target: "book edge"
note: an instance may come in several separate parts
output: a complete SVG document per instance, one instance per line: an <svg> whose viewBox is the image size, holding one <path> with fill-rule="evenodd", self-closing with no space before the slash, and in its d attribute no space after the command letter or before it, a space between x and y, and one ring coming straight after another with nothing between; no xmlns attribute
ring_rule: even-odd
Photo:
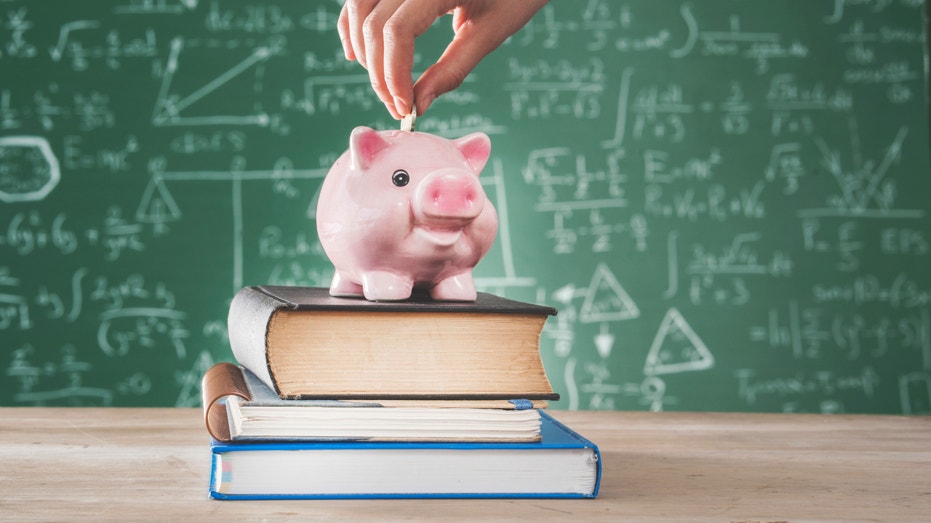
<svg viewBox="0 0 931 523"><path fill-rule="evenodd" d="M560 398L546 374L539 343L547 320L545 316L521 314L487 315L476 313L453 314L423 310L416 314L385 310L372 314L334 310L301 311L290 309L277 311L271 320L268 330L268 359L277 384L277 393L285 399L407 399L440 400L524 399L556 401ZM358 350L349 351L335 342L345 337L359 341ZM511 361L518 361L526 367L519 376L512 371ZM366 363L355 368L345 359L351 355ZM412 325L426 326L417 338L409 333ZM503 345L496 336L502 334L515 336ZM418 372L426 376L446 376L447 380L421 378ZM419 322L408 323L408 317Z"/></svg>
<svg viewBox="0 0 931 523"><path fill-rule="evenodd" d="M591 449L594 455L596 462L596 477L592 492L590 497L593 498L597 497L600 487L603 470L603 463L600 449L598 445L574 429L565 424L546 412L540 410L541 423L548 421L554 426L562 430L564 433L572 438L582 447Z"/></svg>
<svg viewBox="0 0 931 523"><path fill-rule="evenodd" d="M294 402L316 402L344 404L348 407L364 406L393 407L398 402L411 402L436 401L432 398L428 399L406 395L402 397L387 397L383 394L371 394L371 398L359 398L342 395L332 397L324 397L313 395L301 396L293 398L282 398L270 387L249 370L242 366L238 366L250 397L247 402L246 406L267 406L294 405ZM547 399L530 398L525 395L514 395L501 398L457 398L448 400L444 397L438 401L469 401L473 400L482 401L488 400L506 402L510 403L510 406L492 407L474 407L478 408L503 408L514 410L544 409L549 407ZM448 405L427 405L423 407L440 408L448 408ZM558 393L553 393L558 400Z"/></svg>
<svg viewBox="0 0 931 523"><path fill-rule="evenodd" d="M375 449L501 449L579 448L597 449L596 445L541 410L541 423L550 423L565 435L571 435L572 444L544 439L536 442L469 441L315 441L285 440L237 442L226 442L211 438L210 449L213 454L233 452L255 452L285 450L352 450ZM541 435L544 430L541 425Z"/></svg>
<svg viewBox="0 0 931 523"><path fill-rule="evenodd" d="M515 300L489 293L479 292L475 302L442 301L416 296L407 300L393 301L370 301L361 297L357 298L336 297L329 295L328 289L317 287L261 285L252 287L268 297L287 305L291 310L343 310L373 312L387 311L400 312L420 312L425 311L454 313L459 312L503 313L507 314L524 313L538 315L556 316L559 311L554 307Z"/></svg>
<svg viewBox="0 0 931 523"><path fill-rule="evenodd" d="M297 495L275 494L225 494L210 490L210 498L219 501L278 500L341 500L364 499L594 499L596 495L584 493L523 493L519 492L505 493L422 493L388 494L363 493L357 494L301 494Z"/></svg>

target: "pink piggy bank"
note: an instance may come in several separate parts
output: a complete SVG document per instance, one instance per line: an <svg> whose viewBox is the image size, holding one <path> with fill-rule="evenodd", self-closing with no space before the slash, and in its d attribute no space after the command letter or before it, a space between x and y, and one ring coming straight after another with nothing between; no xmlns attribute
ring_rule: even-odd
<svg viewBox="0 0 931 523"><path fill-rule="evenodd" d="M435 300L473 301L477 298L471 270L489 250L495 238L498 220L496 212L481 186L479 175L490 154L490 140L484 133L475 133L453 140L419 132L380 131L358 126L351 134L349 149L332 166L323 183L319 197L316 217L319 240L336 270L329 291L332 296L363 296L369 300L401 300L409 298L415 289L428 291Z"/></svg>

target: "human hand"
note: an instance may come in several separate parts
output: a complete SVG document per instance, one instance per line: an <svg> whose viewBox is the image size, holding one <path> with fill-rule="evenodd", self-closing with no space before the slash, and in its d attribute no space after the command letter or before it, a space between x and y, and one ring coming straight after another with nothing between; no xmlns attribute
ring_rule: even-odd
<svg viewBox="0 0 931 523"><path fill-rule="evenodd" d="M457 88L480 61L528 22L536 12L546 4L547 0L346 0L338 20L338 30L346 58L357 61L367 69L373 89L395 119L400 119L409 113L415 104L419 114L423 114L437 96ZM437 62L426 69L415 84L412 78L414 40L428 29L436 19L451 12L454 37Z"/></svg>

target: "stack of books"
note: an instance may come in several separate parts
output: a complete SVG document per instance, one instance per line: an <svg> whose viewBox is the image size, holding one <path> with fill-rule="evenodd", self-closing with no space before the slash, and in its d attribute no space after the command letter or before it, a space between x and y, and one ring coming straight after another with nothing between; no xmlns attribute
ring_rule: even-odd
<svg viewBox="0 0 931 523"><path fill-rule="evenodd" d="M206 426L211 435L212 465L210 496L217 499L400 497L596 497L599 487L601 464L598 446L545 413L548 401L558 399L546 376L538 344L545 322L557 310L480 293L475 302L439 302L417 297L401 302L378 302L330 296L326 288L260 286L243 288L233 299L229 313L229 339L236 363L218 363L205 374L202 387Z"/></svg>

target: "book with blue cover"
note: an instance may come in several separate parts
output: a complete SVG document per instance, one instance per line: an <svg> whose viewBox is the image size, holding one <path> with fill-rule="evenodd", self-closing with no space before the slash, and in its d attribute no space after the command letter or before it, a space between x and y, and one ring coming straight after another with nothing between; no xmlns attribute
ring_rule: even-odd
<svg viewBox="0 0 931 523"><path fill-rule="evenodd" d="M541 439L537 442L316 442L284 441L264 443L223 443L215 440L211 442L212 466L209 494L214 499L409 498L592 498L597 496L601 474L601 456L596 445L541 410Z"/></svg>

